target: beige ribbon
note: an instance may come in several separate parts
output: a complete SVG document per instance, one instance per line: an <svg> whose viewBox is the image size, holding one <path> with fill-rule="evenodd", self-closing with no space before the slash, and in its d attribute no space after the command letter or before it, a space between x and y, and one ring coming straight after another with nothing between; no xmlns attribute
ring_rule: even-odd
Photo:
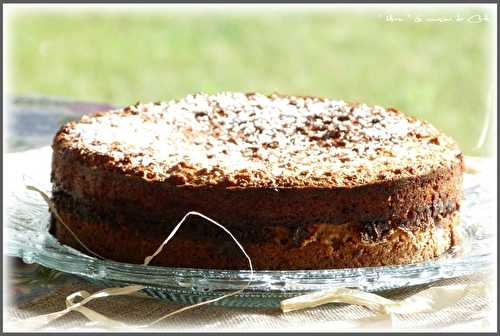
<svg viewBox="0 0 500 336"><path fill-rule="evenodd" d="M472 285L455 285L429 288L406 299L399 301L390 300L379 295L355 289L338 288L310 293L281 301L281 310L285 313L315 307L329 303L344 303L358 305L368 308L383 320L389 319L395 314L406 314L428 312L435 312L456 303L468 294L483 296L488 295L489 289L487 283L482 282ZM123 328L132 326L111 319L85 306L89 302L95 299L113 296L128 295L135 293L146 287L141 285L130 285L125 287L104 289L92 294L85 291L78 291L66 297L66 308L61 311L22 320L17 323L18 327L34 328L43 326L56 319L72 311L78 311L95 325L110 329ZM134 326L139 329L149 327L169 317L194 308L221 300L225 298L239 294L248 288L252 281L254 273L251 259L242 246L229 230L212 219L200 213L192 211L187 213L153 254L145 258L144 265L148 265L154 257L160 253L164 247L174 236L180 227L190 215L194 215L202 217L210 223L219 227L229 235L247 258L251 274L249 282L240 289L222 296L178 309L167 314L146 325ZM33 186L27 186L28 189L39 193L47 203L50 209L58 219L84 248L95 256L104 259L85 246L68 226L64 223L47 194ZM81 301L75 302L78 297Z"/></svg>
<svg viewBox="0 0 500 336"><path fill-rule="evenodd" d="M401 301L396 301L388 299L376 294L370 293L355 289L343 288L337 288L330 290L315 292L281 301L281 310L286 313L292 311L315 307L329 303L345 303L363 306L369 309L378 315L385 316L396 314L408 314L430 312L434 312L454 304L466 296L470 294L478 296L486 296L489 291L488 285L484 282L468 285L453 285L438 287L433 287L422 291Z"/></svg>
<svg viewBox="0 0 500 336"><path fill-rule="evenodd" d="M112 329L129 326L121 322L113 320L83 305L93 300L110 296L129 295L137 292L147 287L142 285L130 285L124 287L103 289L91 295L85 291L80 291L73 293L66 298L66 308L60 311L48 314L41 315L18 321L17 327L28 327L32 328L44 326L52 321L61 317L72 311L77 311L81 313L89 320L103 327ZM155 256L159 254L176 233L188 217L194 215L202 217L210 223L222 229L231 237L248 261L250 272L250 279L242 288L224 295L181 308L166 314L152 322L148 324L134 327L143 328L149 327L167 318L185 311L193 309L197 307L216 302L229 297L239 294L248 288L253 280L254 272L251 259L243 247L230 231L222 225L210 218L196 211L191 211L186 214L152 255L146 257L143 265L147 266ZM45 192L29 184L26 189L39 193L45 201L58 220L83 247L92 254L104 260L104 258L91 250L80 241L76 235L62 219L50 198ZM75 303L75 299L79 297L83 300Z"/></svg>
<svg viewBox="0 0 500 336"><path fill-rule="evenodd" d="M100 259L105 259L105 258L94 252L87 247L78 237L72 230L62 219L57 210L54 204L50 199L50 198L46 193L39 189L33 186L29 185L26 186L27 189L38 193L44 200L47 204L50 210L55 216L59 222L65 226L65 227L79 244L88 252L94 256Z"/></svg>

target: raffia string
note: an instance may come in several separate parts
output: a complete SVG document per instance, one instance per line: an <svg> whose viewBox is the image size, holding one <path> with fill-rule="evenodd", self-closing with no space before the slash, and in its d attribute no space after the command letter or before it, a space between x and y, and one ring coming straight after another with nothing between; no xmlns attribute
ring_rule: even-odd
<svg viewBox="0 0 500 336"><path fill-rule="evenodd" d="M77 311L81 313L91 321L99 325L110 329L127 326L121 322L113 320L83 305L95 299L112 296L129 295L137 292L147 287L142 285L129 285L129 286L114 288L107 288L99 291L91 295L85 291L80 291L73 293L66 298L66 308L60 311L48 314L37 316L20 321L18 327L41 327L56 319L61 317L72 311ZM225 231L232 239L245 256L248 262L250 271L250 279L242 288L224 295L181 308L166 314L150 323L145 325L134 326L140 328L144 328L149 327L167 318L185 311L193 309L197 307L216 302L221 300L241 293L248 288L253 280L254 272L251 259L243 247L230 231L222 225L210 218L196 211L191 211L186 214L152 255L146 257L143 265L147 266L152 260L157 255L162 251L164 247L174 236L181 226L189 216L200 216L209 222ZM85 249L93 255L103 259L103 257L93 251L84 244L62 219L50 197L43 191L31 185L26 185L27 189L36 192L41 195L58 220ZM79 297L83 300L75 303L75 299Z"/></svg>
<svg viewBox="0 0 500 336"><path fill-rule="evenodd" d="M105 259L105 258L96 253L87 247L78 237L68 225L63 221L56 208L54 204L50 199L50 198L46 193L39 189L31 185L28 185L25 187L29 190L37 192L44 200L47 204L51 212L63 226L67 229L76 241L88 252L94 256L100 259Z"/></svg>
<svg viewBox="0 0 500 336"><path fill-rule="evenodd" d="M394 301L375 294L348 288L336 288L328 290L315 292L287 299L281 302L281 310L285 313L315 307L329 303L344 303L358 305L368 308L379 318L387 322L385 326L392 326L392 317L396 314L405 314L431 312L435 312L453 305L469 294L488 297L491 290L491 282L480 282L472 285L455 285L429 288L401 301ZM85 306L89 302L95 299L112 296L129 295L138 292L146 287L142 285L131 285L126 287L116 288L107 288L92 294L85 291L80 291L73 293L66 298L66 308L58 312L38 316L18 321L18 327L32 328L42 326L72 311L78 311L96 326L110 329L123 328L131 326L109 318ZM134 326L139 329L151 326L167 318L185 311L239 294L248 288L254 278L254 273L251 259L237 239L225 227L208 217L200 213L192 211L187 213L153 254L145 258L144 265L148 265L155 256L161 252L164 247L174 236L180 227L189 216L194 215L201 217L225 231L234 241L248 260L251 273L249 282L240 289L222 296L184 307L169 313L146 325ZM87 251L98 258L105 259L89 249L63 221L54 205L46 193L30 184L27 188L40 194L56 217L82 246ZM466 157L466 173L477 174L480 170ZM374 321L368 317L365 322L372 325Z"/></svg>
<svg viewBox="0 0 500 336"><path fill-rule="evenodd" d="M449 306L453 305L468 294L473 294L479 296L486 296L489 291L488 285L482 281L478 283L467 285L453 285L438 287L432 287L422 291L406 299L399 301L394 301L372 293L368 293L360 290L347 288L337 288L329 290L315 292L287 299L281 302L281 308L283 312L289 312L319 306L328 303L344 303L364 306L380 316L389 316L393 314L409 314L435 312Z"/></svg>

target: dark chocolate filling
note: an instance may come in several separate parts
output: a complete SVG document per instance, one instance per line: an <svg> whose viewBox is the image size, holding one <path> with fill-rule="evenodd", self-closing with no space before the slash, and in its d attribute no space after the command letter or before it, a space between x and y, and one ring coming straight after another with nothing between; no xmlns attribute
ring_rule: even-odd
<svg viewBox="0 0 500 336"><path fill-rule="evenodd" d="M156 214L152 215L148 212L124 207L119 211L90 204L84 201L78 201L66 193L59 191L53 193L52 199L58 210L64 213L69 213L73 216L87 222L104 224L114 229L119 230L125 228L129 230L134 230L145 236L166 236L182 218L173 215L166 208L163 215L160 219ZM408 230L414 230L425 227L434 223L439 223L440 219L450 215L459 209L459 203L449 199L440 199L426 206L421 206L408 212L407 216L403 218L380 218L351 222L367 240L376 241L383 239L387 232L392 228L402 227ZM246 217L240 221L229 221L223 218L215 218L209 213L204 213L229 229L241 243L255 243L268 241L274 239L276 225L269 225ZM194 240L212 240L227 241L226 233L196 216L192 216L187 219L176 235ZM321 218L312 216L309 221L287 228L290 243L297 246L308 236L308 228L315 224L329 224ZM53 224L51 229L53 233L55 229Z"/></svg>

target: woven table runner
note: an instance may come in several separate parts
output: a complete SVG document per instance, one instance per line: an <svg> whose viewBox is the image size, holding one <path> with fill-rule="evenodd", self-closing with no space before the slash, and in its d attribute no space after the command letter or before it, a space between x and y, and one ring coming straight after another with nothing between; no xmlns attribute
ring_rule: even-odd
<svg viewBox="0 0 500 336"><path fill-rule="evenodd" d="M342 304L331 304L295 312L283 313L278 309L229 308L216 306L205 306L186 312L163 321L152 329L193 331L282 330L298 330L302 329L323 331L348 330L354 328L373 330L431 330L442 329L460 330L465 325L468 330L484 330L492 327L490 320L492 303L488 297L475 295L471 292L454 304L438 312L401 315L396 315L389 321L379 319L376 314L361 306ZM106 315L112 319L132 324L145 324L173 310L178 309L181 305L165 301L133 295L129 296L103 298L89 303L88 307ZM91 293L96 292L98 288L80 279L71 277L60 287L55 288L38 297L27 302L13 304L6 310L8 322L65 309L65 297L76 291L85 290ZM432 286L445 286L459 284L485 283L493 279L487 274L476 274L471 276L442 280L429 285L411 287L380 293L384 297L396 300L401 300ZM88 330L88 320L76 312L72 312L46 326L45 330Z"/></svg>

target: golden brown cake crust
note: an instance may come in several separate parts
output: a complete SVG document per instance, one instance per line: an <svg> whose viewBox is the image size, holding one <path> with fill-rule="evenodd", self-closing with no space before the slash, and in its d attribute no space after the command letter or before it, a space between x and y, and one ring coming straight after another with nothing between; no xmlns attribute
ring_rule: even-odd
<svg viewBox="0 0 500 336"><path fill-rule="evenodd" d="M54 137L52 170L53 200L69 222L91 244L90 248L107 257L124 261L141 262L147 251L154 251L159 242L188 211L199 211L230 229L258 261L256 267L262 269L284 269L368 266L425 260L436 256L452 245L453 224L458 216L462 194L463 156L454 142L429 124L411 118L395 110L310 97L224 93L212 96L200 94L167 103L139 104L120 110L83 117L81 122L65 124ZM238 256L238 251L222 250L222 255L210 250L231 241L216 230L206 229L207 225L192 219L178 238L187 249L197 246L200 256L184 257L182 266L167 257L158 259L159 265L209 268L234 268L241 264L228 262ZM367 244L378 244L394 237L395 232L411 232L428 244L392 254L364 247L360 242L361 236ZM329 246L316 242L308 243L319 226L335 230L346 229L355 240ZM59 224L54 223L53 230L59 239L77 248ZM449 238L437 240L432 238L437 225ZM115 246L103 246L114 237L118 239ZM125 246L135 246L131 255Z"/></svg>
<svg viewBox="0 0 500 336"><path fill-rule="evenodd" d="M429 124L405 115L397 110L318 98L234 93L222 93L215 95L198 94L176 101L129 106L123 109L82 117L79 123L68 123L59 130L54 141L54 150L78 153L73 158L78 159L85 165L126 175L140 176L145 180L179 186L255 187L262 188L333 187L352 187L426 175L434 171L461 163L461 153L454 141Z"/></svg>

